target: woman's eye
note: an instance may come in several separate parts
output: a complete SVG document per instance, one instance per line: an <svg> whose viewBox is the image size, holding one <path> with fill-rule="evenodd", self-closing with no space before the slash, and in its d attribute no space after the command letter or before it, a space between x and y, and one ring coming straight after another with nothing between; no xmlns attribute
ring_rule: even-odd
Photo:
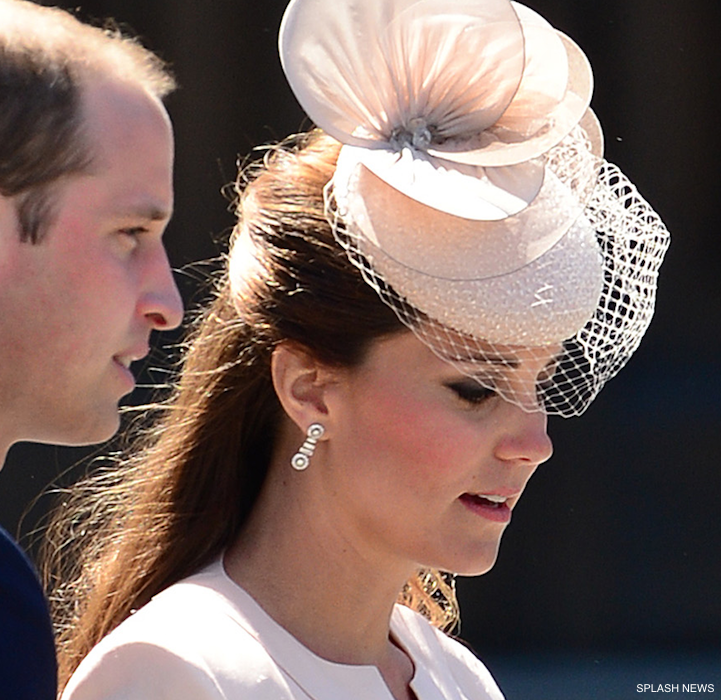
<svg viewBox="0 0 721 700"><path fill-rule="evenodd" d="M554 385L554 381L555 371L545 371L539 375L536 382L537 391L543 391L552 389Z"/></svg>
<svg viewBox="0 0 721 700"><path fill-rule="evenodd" d="M468 382L457 382L449 384L448 387L463 401L473 405L479 404L496 395L496 392L492 389L487 388L474 381Z"/></svg>

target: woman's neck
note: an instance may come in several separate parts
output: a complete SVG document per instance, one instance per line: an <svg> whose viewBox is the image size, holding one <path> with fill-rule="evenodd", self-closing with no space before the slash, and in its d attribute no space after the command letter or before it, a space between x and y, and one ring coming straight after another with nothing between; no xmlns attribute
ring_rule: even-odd
<svg viewBox="0 0 721 700"><path fill-rule="evenodd" d="M390 617L400 589L413 572L413 564L390 561L349 535L328 510L313 502L313 489L304 488L302 479L306 474L291 474L280 479L270 479L246 526L226 554L225 565L229 576L245 589L273 618L307 647L323 658L339 663L387 666L390 659L398 659L399 650L391 641L389 635Z"/></svg>

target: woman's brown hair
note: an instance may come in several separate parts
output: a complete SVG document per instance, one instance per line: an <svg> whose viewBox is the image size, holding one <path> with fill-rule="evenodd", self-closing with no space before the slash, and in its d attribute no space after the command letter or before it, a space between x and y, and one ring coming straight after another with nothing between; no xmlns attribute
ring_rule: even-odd
<svg viewBox="0 0 721 700"><path fill-rule="evenodd" d="M105 635L158 592L207 564L234 540L253 507L265 477L282 410L272 386L269 364L272 352L279 342L297 342L328 365L352 367L361 362L371 341L404 330L394 313L367 284L335 241L324 213L323 188L333 175L339 144L317 130L269 151L264 161L247 171L239 188L238 222L233 236L248 235L255 246L254 266L241 295L232 294L226 273L216 284L213 301L191 332L177 385L169 398L155 408L154 422L128 456L71 488L49 533L51 599L57 623L61 689L84 655ZM454 623L457 615L455 597L447 579L436 571L423 571L408 582L398 598L444 628Z"/></svg>

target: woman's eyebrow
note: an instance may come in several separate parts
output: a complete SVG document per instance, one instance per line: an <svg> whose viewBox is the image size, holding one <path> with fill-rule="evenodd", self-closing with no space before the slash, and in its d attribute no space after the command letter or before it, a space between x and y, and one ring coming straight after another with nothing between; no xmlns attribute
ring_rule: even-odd
<svg viewBox="0 0 721 700"><path fill-rule="evenodd" d="M520 363L517 357L512 357L494 354L489 354L481 352L455 353L446 353L439 350L438 355L443 359L452 362L458 363L481 364L488 364L497 365L508 368L517 368Z"/></svg>

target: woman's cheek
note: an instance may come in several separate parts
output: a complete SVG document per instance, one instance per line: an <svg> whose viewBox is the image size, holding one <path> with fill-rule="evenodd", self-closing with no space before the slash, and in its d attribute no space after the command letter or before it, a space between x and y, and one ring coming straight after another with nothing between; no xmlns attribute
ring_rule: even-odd
<svg viewBox="0 0 721 700"><path fill-rule="evenodd" d="M466 427L460 417L422 401L387 390L375 398L373 409L367 412L368 437L375 449L388 456L394 455L417 471L437 473L452 468L458 457L458 452L465 440Z"/></svg>

